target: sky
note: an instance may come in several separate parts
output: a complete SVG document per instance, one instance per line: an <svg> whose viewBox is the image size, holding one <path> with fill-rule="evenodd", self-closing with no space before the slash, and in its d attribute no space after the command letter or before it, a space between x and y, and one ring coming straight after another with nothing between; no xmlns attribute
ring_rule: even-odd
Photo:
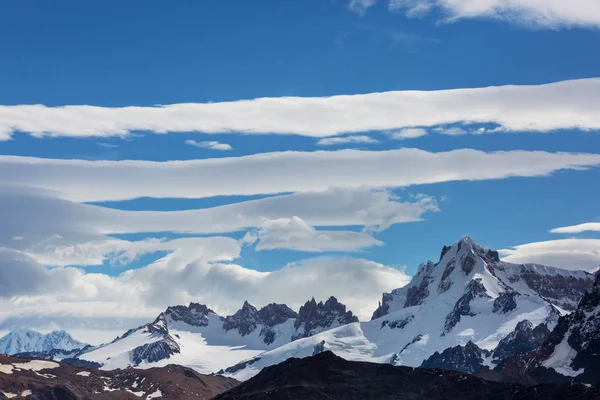
<svg viewBox="0 0 600 400"><path fill-rule="evenodd" d="M442 247L468 235L484 246L498 250L505 261L593 271L600 265L600 52L600 3L588 0L545 0L324 0L247 2L70 1L50 2L28 0L2 3L0 15L0 290L0 333L17 327L70 330L78 339L99 342L150 320L168 305L201 302L227 316L248 300L259 307L275 301L296 308L312 297L322 301L333 294L363 319L369 319L383 293L406 284L422 262L438 259Z"/></svg>

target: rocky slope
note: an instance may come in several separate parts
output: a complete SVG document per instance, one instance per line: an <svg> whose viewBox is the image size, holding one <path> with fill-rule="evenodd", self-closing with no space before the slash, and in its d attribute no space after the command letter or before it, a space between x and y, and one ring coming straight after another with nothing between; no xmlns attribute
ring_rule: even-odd
<svg viewBox="0 0 600 400"><path fill-rule="evenodd" d="M455 372L437 370L417 369L380 364L347 361L329 352L324 352L315 356L302 359L292 358L277 365L266 368L255 377L216 397L220 400L283 399L289 400L334 399L339 400L362 399L457 399L499 399L600 399L600 388L581 385L543 385L529 387L513 384L485 381L479 378Z"/></svg>
<svg viewBox="0 0 600 400"><path fill-rule="evenodd" d="M298 313L283 304L271 304L258 309L246 301L238 312L223 318L204 305L192 303L188 306L176 306L170 307L158 316L153 322L131 330L108 344L86 350L76 356L81 359L101 364L103 369L123 368L129 366L145 368L173 363L189 366L203 373L215 372L270 349L278 347L297 339L301 338L352 322L358 319L332 296L325 302L316 302L313 298L301 307Z"/></svg>
<svg viewBox="0 0 600 400"><path fill-rule="evenodd" d="M593 288L583 296L575 312L560 318L555 328L538 348L522 356L512 358L492 371L483 369L477 373L490 379L526 382L579 382L593 384L600 382L600 273L596 278Z"/></svg>
<svg viewBox="0 0 600 400"><path fill-rule="evenodd" d="M167 399L171 400L196 399L208 399L237 385L237 381L227 378L202 375L188 368L171 365L161 368L153 368L145 370L131 369L112 371L76 368L66 364L43 360L20 359L14 357L0 356L0 399L13 398L25 398L39 400L52 400L107 399Z"/></svg>
<svg viewBox="0 0 600 400"><path fill-rule="evenodd" d="M84 348L88 345L73 339L66 331L55 331L47 334L43 334L29 329L17 329L12 331L0 339L0 354L6 354L13 355L18 353L31 352L48 352L54 350L60 350L71 351Z"/></svg>
<svg viewBox="0 0 600 400"><path fill-rule="evenodd" d="M476 372L481 368L485 366L496 368L502 368L505 362L516 357L524 355L540 347L550 335L547 325L542 323L535 327L527 320L523 320L517 324L516 329L501 340L496 348L491 351L479 348L477 345L470 341L462 347L461 345L446 349L441 352L436 352L420 365L424 368L435 368L455 371L472 374Z"/></svg>
<svg viewBox="0 0 600 400"><path fill-rule="evenodd" d="M349 360L378 362L417 367L436 353L441 354L447 349L470 344L467 355L450 358L462 363L453 368L472 371L478 363L486 362L493 366L493 350L500 345L502 358L528 350L526 342L530 339L538 343L545 334L555 326L560 316L574 310L585 290L592 287L594 276L582 271L570 271L539 265L518 265L500 261L497 252L480 246L467 236L451 246L445 246L437 263L430 261L421 265L417 273L408 285L383 296L383 300L371 321L346 325L305 338L258 355L224 371L239 380L246 380L267 366L279 363L290 357L308 357L321 350L329 350ZM474 355L478 358L477 363L465 359Z"/></svg>

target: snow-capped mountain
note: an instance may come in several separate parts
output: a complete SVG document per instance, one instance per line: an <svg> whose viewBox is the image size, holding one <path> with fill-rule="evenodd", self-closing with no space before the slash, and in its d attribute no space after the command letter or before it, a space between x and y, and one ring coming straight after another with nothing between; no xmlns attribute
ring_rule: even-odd
<svg viewBox="0 0 600 400"><path fill-rule="evenodd" d="M539 265L518 265L500 261L496 251L483 248L467 236L451 246L444 246L438 263L430 262L421 265L411 282L406 286L383 295L383 300L369 322L355 322L296 341L266 352L226 370L225 374L244 380L254 375L264 367L278 363L290 357L306 357L327 349L347 359L418 367L435 352L440 353L449 348L472 343L485 352L482 357L486 357L514 330L529 327L533 329L543 323L552 330L561 316L575 309L583 293L593 285L593 275L582 271L570 271Z"/></svg>
<svg viewBox="0 0 600 400"><path fill-rule="evenodd" d="M359 320L332 296L324 303L311 300L301 307L298 313L283 304L271 304L259 309L247 302L235 314L225 317L220 316L204 305L192 303L188 306L174 306L161 313L153 322L127 332L110 343L93 348L79 355L80 359L101 363L103 369L123 368L131 365L142 368L172 364L179 364L191 367L201 372L210 373L232 365L270 349L276 348L291 341Z"/></svg>
<svg viewBox="0 0 600 400"><path fill-rule="evenodd" d="M523 357L512 360L501 372L506 376L511 377L524 375L536 382L554 382L561 381L568 382L572 381L595 384L600 382L600 273L595 280L593 288L583 296L575 312L560 318L554 330L539 348Z"/></svg>
<svg viewBox="0 0 600 400"><path fill-rule="evenodd" d="M55 350L63 350L70 351L83 348L88 345L73 339L66 331L54 331L47 334L42 334L32 330L20 328L12 331L0 339L0 354L7 354L12 355L20 353L45 352L49 352Z"/></svg>
<svg viewBox="0 0 600 400"><path fill-rule="evenodd" d="M441 352L436 352L422 363L420 367L427 368L433 368L457 371L472 374L476 372L483 366L498 368L502 368L505 361L524 355L540 347L550 335L550 331L545 323L535 326L527 320L523 320L517 324L514 331L505 336L498 344L495 349L491 351L480 348L470 340L465 346L459 345L445 350Z"/></svg>

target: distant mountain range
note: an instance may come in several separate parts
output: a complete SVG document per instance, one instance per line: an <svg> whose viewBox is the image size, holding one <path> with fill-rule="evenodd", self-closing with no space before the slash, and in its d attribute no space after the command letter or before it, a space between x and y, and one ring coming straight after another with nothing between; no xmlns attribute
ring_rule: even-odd
<svg viewBox="0 0 600 400"><path fill-rule="evenodd" d="M46 349L33 356L51 359L65 359L69 362L88 362L107 370L130 367L146 368L177 364L187 366L203 373L217 373L244 381L253 377L266 367L294 358L310 357L328 350L345 359L403 366L446 369L484 376L488 379L525 383L542 382L557 373L568 381L578 377L581 382L600 382L598 363L600 284L593 274L532 264L512 264L501 261L496 251L484 248L468 236L450 246L444 246L437 262L422 263L409 285L384 294L370 322L361 322L342 304L332 297L325 302L309 301L296 312L284 304L271 304L259 309L247 302L232 316L220 316L205 305L194 303L169 307L152 322L130 330L111 342L100 346L88 347L78 342L70 347L58 340L62 347L44 346L25 345L21 335L9 335L1 340L6 350Z"/></svg>
<svg viewBox="0 0 600 400"><path fill-rule="evenodd" d="M29 329L16 329L0 339L0 354L7 354L12 355L20 353L43 353L55 350L65 351L65 353L85 348L87 344L78 341L74 339L65 331L54 331L47 334L43 334Z"/></svg>

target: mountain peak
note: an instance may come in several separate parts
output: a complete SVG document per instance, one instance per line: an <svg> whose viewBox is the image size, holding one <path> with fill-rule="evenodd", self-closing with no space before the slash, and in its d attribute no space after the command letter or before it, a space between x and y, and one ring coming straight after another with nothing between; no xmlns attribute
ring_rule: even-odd
<svg viewBox="0 0 600 400"><path fill-rule="evenodd" d="M182 305L170 306L162 313L158 316L154 323L158 323L168 317L172 321L178 322L180 321L189 325L196 326L207 326L209 321L208 318L208 314L216 314L213 310L202 304L191 302L188 306Z"/></svg>
<svg viewBox="0 0 600 400"><path fill-rule="evenodd" d="M54 350L66 350L81 349L87 345L72 338L69 333L63 330L59 331L54 331L47 334L43 334L30 329L21 327L10 332L0 339L0 353L5 354L12 354L32 352L42 352Z"/></svg>
<svg viewBox="0 0 600 400"><path fill-rule="evenodd" d="M293 326L300 331L294 335L294 340L312 335L323 328L328 328L334 325L343 325L355 322L358 322L358 318L333 296L330 296L324 304L321 300L318 304L313 298L300 307L297 318Z"/></svg>

